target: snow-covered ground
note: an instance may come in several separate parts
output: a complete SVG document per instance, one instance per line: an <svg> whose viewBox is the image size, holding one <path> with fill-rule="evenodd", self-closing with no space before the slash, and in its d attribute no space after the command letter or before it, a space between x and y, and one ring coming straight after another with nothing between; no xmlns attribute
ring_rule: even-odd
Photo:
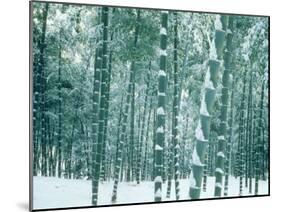
<svg viewBox="0 0 281 212"><path fill-rule="evenodd" d="M70 207L91 206L91 181L87 180L76 180L62 179L51 177L34 177L34 209L53 208ZM117 203L121 204L143 202L154 202L154 182L142 182L138 185L135 183L120 182L118 189L118 196ZM111 182L100 183L98 205L111 205L111 197L113 186L113 181ZM239 196L239 178L230 177L229 182L229 196ZM201 193L201 198L213 198L215 177L209 177L207 183L207 191ZM180 199L184 200L188 199L189 180L184 179L180 181ZM259 181L259 194L268 194L268 181ZM163 192L162 196L164 201L175 200L175 193L174 184L172 184L171 199L166 199L166 189L167 185L166 182L163 186ZM243 196L249 195L248 188L244 188L244 192ZM253 190L254 188L254 179L253 181Z"/></svg>

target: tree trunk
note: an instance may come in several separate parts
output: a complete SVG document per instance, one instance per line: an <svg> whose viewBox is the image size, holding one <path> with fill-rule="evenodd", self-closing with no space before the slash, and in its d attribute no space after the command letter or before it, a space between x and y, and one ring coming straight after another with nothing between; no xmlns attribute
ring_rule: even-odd
<svg viewBox="0 0 281 212"><path fill-rule="evenodd" d="M61 177L62 169L62 91L61 74L61 50L62 52L61 42L62 30L60 30L60 36L59 53L59 60L58 77L58 94L59 98L58 115L58 136L58 177Z"/></svg>
<svg viewBox="0 0 281 212"><path fill-rule="evenodd" d="M245 101L246 79L246 70L244 70L243 85L243 90L241 102L240 113L239 133L238 154L239 156L238 159L239 159L238 164L239 183L239 196L242 196L243 192L243 183L244 165L244 151L243 147L245 135L245 128L244 130L245 122Z"/></svg>
<svg viewBox="0 0 281 212"><path fill-rule="evenodd" d="M259 182L261 174L262 173L260 172L265 170L261 170L261 163L262 163L261 159L261 155L263 150L262 145L262 133L263 119L263 115L264 93L265 81L263 81L262 84L261 92L260 105L259 111L258 128L258 135L256 147L255 158L255 195L258 195L259 189Z"/></svg>
<svg viewBox="0 0 281 212"><path fill-rule="evenodd" d="M46 4L44 9L43 12L43 19L42 32L40 40L40 45L39 52L40 52L38 69L40 82L39 85L39 89L38 87L39 92L36 96L38 95L38 100L40 100L40 102L38 106L38 110L40 107L40 127L41 129L38 136L39 140L41 144L34 145L34 152L39 151L40 146L41 148L42 159L41 162L41 175L45 176L47 175L46 171L47 167L46 160L46 141L47 143L46 136L46 79L45 58L46 41L45 36L46 38L47 19L49 7L49 4ZM35 152L34 156L35 172L36 176L39 173L37 172L38 168L36 165L39 165L39 152L37 155ZM39 111L35 111L36 113L38 112L39 114Z"/></svg>
<svg viewBox="0 0 281 212"><path fill-rule="evenodd" d="M105 99L106 90L107 68L107 59L108 54L107 56L108 28L108 7L103 7L102 10L103 35L102 52L102 61L101 68L102 74L101 81L100 102L99 107L98 122L98 132L96 150L95 159L92 161L95 161L94 166L94 168L92 168L93 174L92 189L92 203L95 207L96 206L98 201L98 192L100 175L101 159L101 155L102 147L104 139L104 121ZM99 82L97 82L97 85L99 85Z"/></svg>
<svg viewBox="0 0 281 212"><path fill-rule="evenodd" d="M149 110L149 112L147 122L146 128L145 145L145 154L143 163L142 174L141 172L142 176L141 178L143 182L145 180L147 179L147 166L148 160L147 162L148 158L148 145L149 137L150 123L152 107L152 97L150 97Z"/></svg>
<svg viewBox="0 0 281 212"><path fill-rule="evenodd" d="M226 50L224 58L224 70L222 78L222 93L221 100L222 104L221 107L220 122L220 126L218 136L218 151L216 157L215 183L215 190L214 194L216 198L221 196L222 188L222 184L224 172L224 165L225 151L226 142L227 120L227 113L229 98L229 81L231 69L232 42L232 34L231 30L233 30L233 27L231 23L228 27L228 29L231 31L227 33L226 38ZM227 30L228 21L229 17L225 15L221 16L221 20L223 24L223 30L225 31ZM230 23L232 22L232 18L231 17Z"/></svg>
<svg viewBox="0 0 281 212"><path fill-rule="evenodd" d="M227 146L226 154L225 171L226 169L225 173L224 192L224 196L228 196L229 177L230 173L230 168L231 156L232 147L233 135L233 122L234 116L233 118L234 112L233 113L234 109L234 82L232 82L232 86L231 101L230 115L229 124L229 134Z"/></svg>
<svg viewBox="0 0 281 212"><path fill-rule="evenodd" d="M104 140L102 150L102 155L101 174L101 178L104 182L105 180L106 160L106 148L107 138L108 120L109 111L110 95L110 88L111 78L112 64L113 50L110 50L108 64L108 76L106 85L105 104L105 111L104 136ZM112 32L110 37L110 41L114 40L113 39L113 32Z"/></svg>
<svg viewBox="0 0 281 212"><path fill-rule="evenodd" d="M175 11L174 16L174 91L173 98L174 96L173 102L173 106L172 123L173 121L172 128L172 140L174 152L174 169L175 188L176 200L179 200L179 194L180 190L179 185L179 153L180 145L179 147L178 122L179 115L178 100L179 91L178 84L178 66L177 51L178 39L177 18L177 14Z"/></svg>
<svg viewBox="0 0 281 212"><path fill-rule="evenodd" d="M140 133L140 141L138 150L137 165L137 173L136 177L137 183L138 185L140 183L141 175L141 163L142 151L144 140L144 131L146 120L147 106L150 87L150 77L151 61L149 64L149 72L147 76L146 90L145 95L144 109L142 119L142 125ZM146 163L146 161L143 161L143 163ZM147 144L146 142L146 146L147 148Z"/></svg>
<svg viewBox="0 0 281 212"><path fill-rule="evenodd" d="M166 65L167 49L166 51L167 45L167 37L168 15L168 11L161 11L161 18L160 41L160 69L158 73L158 101L157 110L156 127L157 125L156 133L155 156L155 165L154 194L154 198L155 202L160 202L162 199L162 183L163 161L163 152L165 137L165 106L166 84Z"/></svg>
<svg viewBox="0 0 281 212"><path fill-rule="evenodd" d="M114 204L117 200L117 191L118 187L119 179L122 157L123 145L125 141L127 122L128 115L130 102L130 98L135 96L134 95L135 74L135 61L133 60L131 64L130 75L130 79L128 87L127 95L126 99L125 110L124 116L122 124L121 138L119 144L119 148L117 154L117 160L114 172L114 183L112 196L111 200ZM134 55L137 49L137 44L139 32L140 24L140 10L137 10L137 19L135 28L134 47ZM134 120L134 114L131 113L131 131L130 135L131 153L132 154L133 142L132 129L133 131L132 124L132 117ZM130 178L127 180L131 180L130 177L130 171L127 176ZM134 103L135 102L131 103L131 107L133 105L134 107ZM128 163L132 161L132 155L131 156L131 161L128 161ZM133 106L130 110L132 111Z"/></svg>
<svg viewBox="0 0 281 212"><path fill-rule="evenodd" d="M216 90L217 84L217 77L219 70L220 64L221 64L220 60L222 59L222 52L224 40L225 32L221 30L216 30L215 39L215 46L217 54L218 60L212 57L209 61L209 68L205 77L205 81L203 94L203 98L201 101L200 115L200 119L195 133L196 135L196 144L193 152L192 159L192 172L190 178L190 186L189 195L191 199L196 199L200 198L202 180L204 165L202 162L205 158L206 148L208 143L210 130L210 124L211 118L210 114L213 112L213 108L215 101Z"/></svg>

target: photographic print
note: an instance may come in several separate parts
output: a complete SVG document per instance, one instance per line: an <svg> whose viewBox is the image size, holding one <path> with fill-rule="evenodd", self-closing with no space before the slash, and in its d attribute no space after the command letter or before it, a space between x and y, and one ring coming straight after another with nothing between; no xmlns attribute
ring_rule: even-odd
<svg viewBox="0 0 281 212"><path fill-rule="evenodd" d="M30 56L32 60L30 73L31 105L31 210L108 206L144 203L202 200L222 198L269 196L269 17L265 16L156 9L37 1L30 1L31 20L30 24L31 42Z"/></svg>

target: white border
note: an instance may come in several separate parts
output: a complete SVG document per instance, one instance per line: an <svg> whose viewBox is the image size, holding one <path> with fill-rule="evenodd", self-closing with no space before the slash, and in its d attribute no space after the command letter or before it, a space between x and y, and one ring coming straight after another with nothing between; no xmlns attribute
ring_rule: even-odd
<svg viewBox="0 0 281 212"><path fill-rule="evenodd" d="M28 139L29 129L28 122L29 118L28 109L29 105L28 94L29 83L28 68L29 60L28 49L29 45L28 28L28 0L21 0L11 1L7 0L1 2L0 13L0 23L1 28L0 37L0 62L0 94L1 99L0 118L0 133L1 151L0 155L1 173L0 177L1 211L27 211L28 203ZM234 199L230 200L218 200L178 203L146 205L131 206L91 209L81 209L78 211L92 211L97 210L106 212L107 211L125 212L150 210L173 211L194 211L198 212L205 211L229 212L246 211L275 211L278 207L280 210L280 198L279 193L280 189L280 157L281 141L279 133L280 129L280 118L281 100L280 95L281 67L280 63L281 53L281 47L280 42L281 38L280 27L281 14L278 0L174 0L170 1L166 0L67 0L72 2L117 5L137 6L142 7L181 9L188 10L220 12L267 15L271 15L271 127L271 197Z"/></svg>

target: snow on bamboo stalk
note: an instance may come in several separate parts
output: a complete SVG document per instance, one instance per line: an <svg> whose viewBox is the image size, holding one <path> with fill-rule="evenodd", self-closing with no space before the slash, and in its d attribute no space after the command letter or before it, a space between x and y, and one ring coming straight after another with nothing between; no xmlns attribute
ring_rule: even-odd
<svg viewBox="0 0 281 212"><path fill-rule="evenodd" d="M218 151L216 157L215 183L215 189L214 194L217 198L221 196L222 188L222 182L224 173L224 169L225 149L226 141L225 136L226 138L227 124L227 114L229 94L228 95L229 89L229 81L231 69L230 62L231 64L232 44L232 25L227 31L229 17L225 15L223 15L222 17L221 15L221 20L223 28L223 30L227 30L226 41L226 49L224 57L224 70L222 78L222 88L221 103L220 126L218 136Z"/></svg>
<svg viewBox="0 0 281 212"><path fill-rule="evenodd" d="M162 182L163 160L163 151L165 136L164 132L165 124L165 106L166 84L166 65L167 49L166 51L167 45L167 35L168 15L168 11L161 11L161 18L160 41L160 69L158 73L158 103L157 107L156 128L157 126L156 133L155 156L155 161L154 165L155 167L154 190L154 198L155 202L160 202L162 199Z"/></svg>
<svg viewBox="0 0 281 212"><path fill-rule="evenodd" d="M107 53L108 31L108 7L103 7L102 10L103 35L102 52L102 60L101 69L102 73L101 80L101 89L100 93L101 97L100 98L98 122L98 131L97 142L95 158L95 166L93 170L94 174L93 178L94 178L93 182L92 199L92 203L93 205L97 205L98 199L99 179L100 179L101 157L104 134L104 116L106 92L106 88L107 70L107 63L108 57Z"/></svg>
<svg viewBox="0 0 281 212"><path fill-rule="evenodd" d="M200 118L195 132L196 142L193 152L192 159L192 171L190 177L190 182L189 195L191 199L196 199L200 198L202 180L204 165L202 162L205 158L206 149L208 142L209 137L211 116L209 115L213 112L213 108L215 100L217 84L217 77L221 63L223 46L224 41L225 33L222 29L222 25L219 18L219 15L217 15L215 23L216 32L215 33L215 38L211 45L210 52L210 59L208 65L208 69L205 77L204 88L202 95L201 105L200 110Z"/></svg>
<svg viewBox="0 0 281 212"><path fill-rule="evenodd" d="M179 141L178 130L178 119L179 115L178 104L178 67L177 50L178 40L177 35L178 37L177 20L177 14L175 11L174 16L174 91L173 108L173 112L172 123L173 121L172 128L172 140L174 152L174 168L175 168L174 172L175 184L175 188L176 200L180 199L179 198L179 189L180 191L179 184L179 146L178 139Z"/></svg>

